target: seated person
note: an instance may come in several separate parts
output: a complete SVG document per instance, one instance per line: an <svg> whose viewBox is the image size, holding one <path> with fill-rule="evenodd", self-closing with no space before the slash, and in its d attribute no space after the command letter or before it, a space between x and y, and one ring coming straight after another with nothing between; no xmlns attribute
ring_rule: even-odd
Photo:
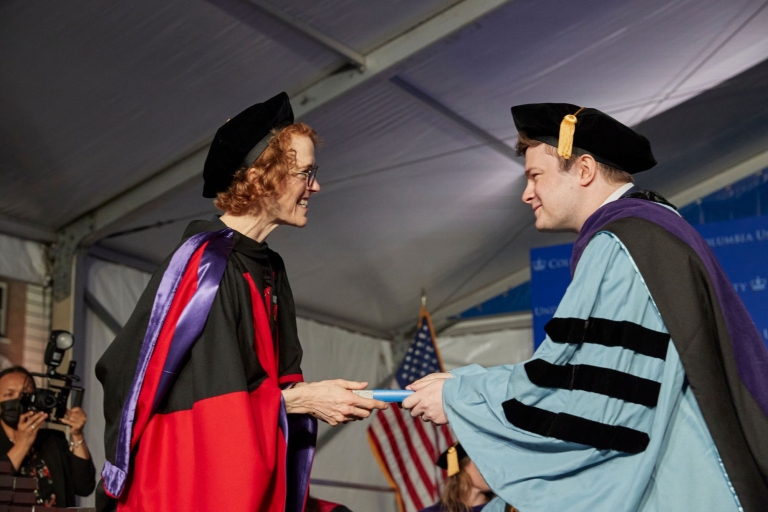
<svg viewBox="0 0 768 512"><path fill-rule="evenodd" d="M25 411L19 400L21 393L30 394L37 390L31 374L23 367L15 366L0 372L0 424L5 435L0 435L0 459L11 462L16 475L32 476L37 479L36 495L38 504L46 506L71 507L76 505L75 495L86 496L93 492L95 485L95 468L84 440L82 431L87 419L83 410L78 407L68 410L61 422L70 427L71 440L69 444L61 431L42 428L47 418L47 412Z"/></svg>
<svg viewBox="0 0 768 512"><path fill-rule="evenodd" d="M440 455L436 462L437 465L448 472L448 478L444 485L442 494L441 501L421 511L422 512L480 512L493 497L492 491L461 445L457 442Z"/></svg>

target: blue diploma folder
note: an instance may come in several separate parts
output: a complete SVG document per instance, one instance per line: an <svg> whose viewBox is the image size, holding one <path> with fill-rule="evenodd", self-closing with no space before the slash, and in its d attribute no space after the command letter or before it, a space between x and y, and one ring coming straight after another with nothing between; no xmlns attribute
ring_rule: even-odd
<svg viewBox="0 0 768 512"><path fill-rule="evenodd" d="M370 398L386 402L393 403L401 402L414 393L414 391L408 390L378 389L372 390L356 390L352 392L364 398Z"/></svg>

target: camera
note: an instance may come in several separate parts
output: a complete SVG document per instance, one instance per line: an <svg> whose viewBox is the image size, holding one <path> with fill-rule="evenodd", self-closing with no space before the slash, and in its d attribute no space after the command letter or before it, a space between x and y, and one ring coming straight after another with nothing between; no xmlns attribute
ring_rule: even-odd
<svg viewBox="0 0 768 512"><path fill-rule="evenodd" d="M34 376L43 378L47 380L47 387L38 389L33 393L22 393L19 398L20 404L25 410L39 411L49 414L48 421L61 424L60 420L66 413L68 399L71 395L71 407L81 407L84 389L73 384L81 380L74 373L76 362L71 360L66 374L59 373L56 369L61 365L64 355L74 344L74 338L71 333L61 330L53 330L51 334L45 353L44 359L47 369L45 373L30 373ZM64 384L54 384L50 381L62 381Z"/></svg>
<svg viewBox="0 0 768 512"><path fill-rule="evenodd" d="M19 398L20 405L26 410L45 412L49 414L49 421L55 421L66 413L67 397L60 391L44 388L38 390L33 393L22 393Z"/></svg>

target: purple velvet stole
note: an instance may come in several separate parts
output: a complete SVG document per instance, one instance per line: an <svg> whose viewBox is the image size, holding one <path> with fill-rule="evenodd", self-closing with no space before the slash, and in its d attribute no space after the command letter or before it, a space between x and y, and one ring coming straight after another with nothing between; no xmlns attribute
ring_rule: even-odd
<svg viewBox="0 0 768 512"><path fill-rule="evenodd" d="M279 418L280 427L285 436L287 449L286 458L287 473L286 478L286 488L287 492L285 512L303 512L306 500L309 494L309 486L310 476L315 450L317 434L317 420L308 414L286 414L284 403L281 399L281 408Z"/></svg>
<svg viewBox="0 0 768 512"><path fill-rule="evenodd" d="M613 221L629 217L638 218L654 223L678 238L692 248L704 264L714 289L717 302L723 313L730 338L739 377L764 412L768 417L768 351L754 323L728 278L708 245L695 229L676 213L668 208L644 199L622 198L602 207L589 217L583 226L574 247L571 267L573 275L580 258L592 237Z"/></svg>
<svg viewBox="0 0 768 512"><path fill-rule="evenodd" d="M189 238L177 249L164 273L156 295L132 384L122 411L114 464L106 460L102 473L106 490L113 498L119 498L125 486L130 464L131 442L138 400L148 366L159 335L181 280L192 256L204 243L209 242L204 251L199 265L197 289L183 311L177 324L155 397L153 409L155 410L169 388L182 361L200 335L205 324L212 304L219 287L234 241L234 231L229 228L218 231L198 233Z"/></svg>

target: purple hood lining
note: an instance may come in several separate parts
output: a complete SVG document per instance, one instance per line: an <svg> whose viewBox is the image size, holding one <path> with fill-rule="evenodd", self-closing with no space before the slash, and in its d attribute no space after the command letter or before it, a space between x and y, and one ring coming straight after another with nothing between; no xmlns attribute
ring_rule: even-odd
<svg viewBox="0 0 768 512"><path fill-rule="evenodd" d="M678 238L692 248L704 264L714 289L717 301L725 319L739 376L764 413L768 416L768 351L752 319L709 246L693 227L672 210L644 199L622 198L603 206L587 219L574 246L571 269L573 274L581 256L590 240L609 223L624 218L638 218L654 223Z"/></svg>

